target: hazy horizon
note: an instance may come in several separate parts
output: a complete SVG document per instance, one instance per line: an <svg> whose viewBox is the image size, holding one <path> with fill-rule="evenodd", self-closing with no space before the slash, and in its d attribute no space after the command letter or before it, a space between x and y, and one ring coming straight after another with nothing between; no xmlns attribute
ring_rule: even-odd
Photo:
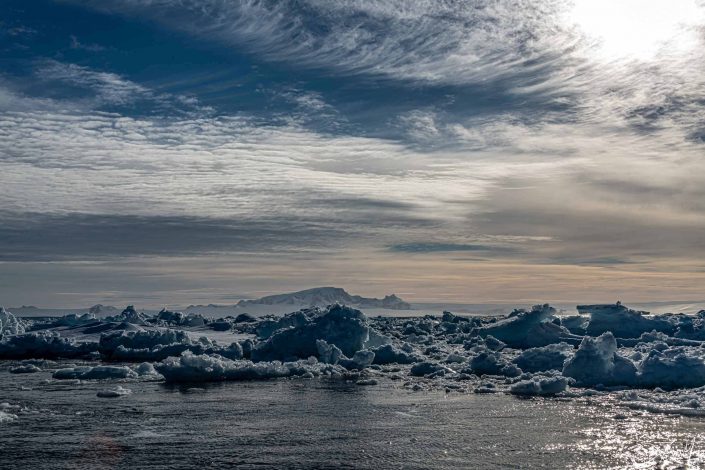
<svg viewBox="0 0 705 470"><path fill-rule="evenodd" d="M447 307L451 308L455 307L458 312L476 311L480 313L485 305L493 310L504 308L508 314L512 308L527 308L533 305L548 303L558 308L571 309L579 305L594 304L610 304L619 301L629 307L639 309L648 307L647 311L654 313L677 313L683 311L694 313L705 309L705 299L664 299L657 301L644 301L637 299L591 299L573 300L549 299L489 300L482 302L469 300L463 301L443 301L411 298L408 293L391 292L378 294L374 293L368 294L351 291L344 288L350 295L359 295L363 297L380 299L387 295L395 294L403 300L411 303L413 309L430 310ZM265 296L292 293L288 291L265 291L255 295L234 296L214 302L212 297L199 301L180 303L154 303L147 300L139 299L87 300L75 305L41 305L30 303L0 305L11 310L23 308L37 308L41 310L55 310L59 311L84 310L96 305L102 305L106 307L113 307L120 310L129 305L133 306L139 310L156 311L163 308L180 310L189 307L206 307L210 305L224 308L235 307L240 300L255 300ZM295 307L282 305L279 313L287 313ZM245 310L249 308L241 307Z"/></svg>

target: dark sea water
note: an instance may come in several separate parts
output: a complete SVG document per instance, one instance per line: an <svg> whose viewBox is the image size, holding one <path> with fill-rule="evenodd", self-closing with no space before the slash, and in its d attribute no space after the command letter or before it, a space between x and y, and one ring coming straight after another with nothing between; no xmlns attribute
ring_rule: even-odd
<svg viewBox="0 0 705 470"><path fill-rule="evenodd" d="M18 419L0 424L0 469L183 468L595 468L699 468L705 464L705 419L663 415L628 409L608 401L591 400L523 399L501 394L487 395L408 391L392 380L372 387L327 380L280 380L172 387L156 382L122 382L133 393L119 398L99 398L96 391L114 387L116 383L48 381L49 372L19 376L1 370L0 375L0 402L24 407L9 409Z"/></svg>

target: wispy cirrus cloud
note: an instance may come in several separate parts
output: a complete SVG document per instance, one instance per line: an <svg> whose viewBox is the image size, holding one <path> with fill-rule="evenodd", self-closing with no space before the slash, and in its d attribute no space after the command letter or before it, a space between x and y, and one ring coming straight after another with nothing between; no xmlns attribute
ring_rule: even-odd
<svg viewBox="0 0 705 470"><path fill-rule="evenodd" d="M131 67L124 59L130 41L110 41L72 29L61 33L61 50L22 58L24 65L0 80L0 205L5 223L0 239L13 240L3 265L27 263L116 263L117 257L130 257L151 280L156 265L182 270L185 276L210 276L205 267L218 256L243 270L255 258L264 267L246 282L283 286L305 269L307 282L323 278L374 286L387 283L459 297L471 278L476 295L527 297L533 293L618 292L617 279L630 291L651 294L654 282L684 294L694 291L705 255L699 235L705 227L703 147L704 47L668 48L668 41L653 41L648 55L606 56L604 43L620 31L593 38L589 26L603 28L603 22L573 17L575 2L355 1L264 1L118 0L78 2L63 0L54 3L129 22L135 19L163 42L179 40L166 50L177 59L139 58L150 67ZM698 16L669 25L699 47L705 44ZM277 251L276 260L262 255L267 246ZM109 50L85 49L95 40ZM180 57L180 48L191 43L195 49ZM213 52L203 63L196 60L201 51ZM217 282L235 274L224 268ZM76 47L65 49L72 33ZM168 281L184 287L184 277Z"/></svg>
<svg viewBox="0 0 705 470"><path fill-rule="evenodd" d="M201 105L196 97L160 92L135 82L119 74L97 70L85 66L48 59L38 59L35 64L33 80L49 87L52 92L54 101L61 100L64 107L82 107L84 111L101 109L112 110L128 107L135 111L147 111L164 115L177 115L181 114L198 115L208 114L213 111L210 107Z"/></svg>

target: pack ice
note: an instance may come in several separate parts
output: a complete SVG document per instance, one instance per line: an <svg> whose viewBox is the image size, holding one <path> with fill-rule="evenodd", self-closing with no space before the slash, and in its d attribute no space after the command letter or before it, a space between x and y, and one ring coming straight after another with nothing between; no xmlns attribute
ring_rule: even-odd
<svg viewBox="0 0 705 470"><path fill-rule="evenodd" d="M540 396L576 396L594 389L607 393L628 389L648 391L660 390L658 406L695 409L705 404L705 310L695 315L675 314L652 315L617 304L579 306L580 315L565 315L546 304L513 311L505 316L461 316L450 313L409 318L385 317L369 318L360 310L337 304L325 308L313 307L277 317L209 318L164 310L155 315L148 315L129 307L119 315L98 319L91 315L74 315L48 320L24 320L1 308L0 359L11 360L16 373L49 371L54 380L132 381L159 378L168 382L193 382L287 378L333 378L368 385L383 384L386 378L412 390L440 388L452 392L503 393ZM16 361L59 358L86 360L85 364L50 368ZM643 402L623 395L630 406ZM683 400L683 390L688 390L688 400ZM655 394L648 392L652 405Z"/></svg>

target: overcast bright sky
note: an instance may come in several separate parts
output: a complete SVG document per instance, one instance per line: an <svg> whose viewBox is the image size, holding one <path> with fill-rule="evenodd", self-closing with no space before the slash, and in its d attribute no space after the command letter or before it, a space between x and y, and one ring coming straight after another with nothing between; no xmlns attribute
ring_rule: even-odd
<svg viewBox="0 0 705 470"><path fill-rule="evenodd" d="M526 302L648 301L705 298L705 8L703 0L456 1L452 0L240 0L3 0L0 6L0 305L82 306L99 303L150 305L233 302L237 299L331 284L372 297L394 292L409 301Z"/></svg>

